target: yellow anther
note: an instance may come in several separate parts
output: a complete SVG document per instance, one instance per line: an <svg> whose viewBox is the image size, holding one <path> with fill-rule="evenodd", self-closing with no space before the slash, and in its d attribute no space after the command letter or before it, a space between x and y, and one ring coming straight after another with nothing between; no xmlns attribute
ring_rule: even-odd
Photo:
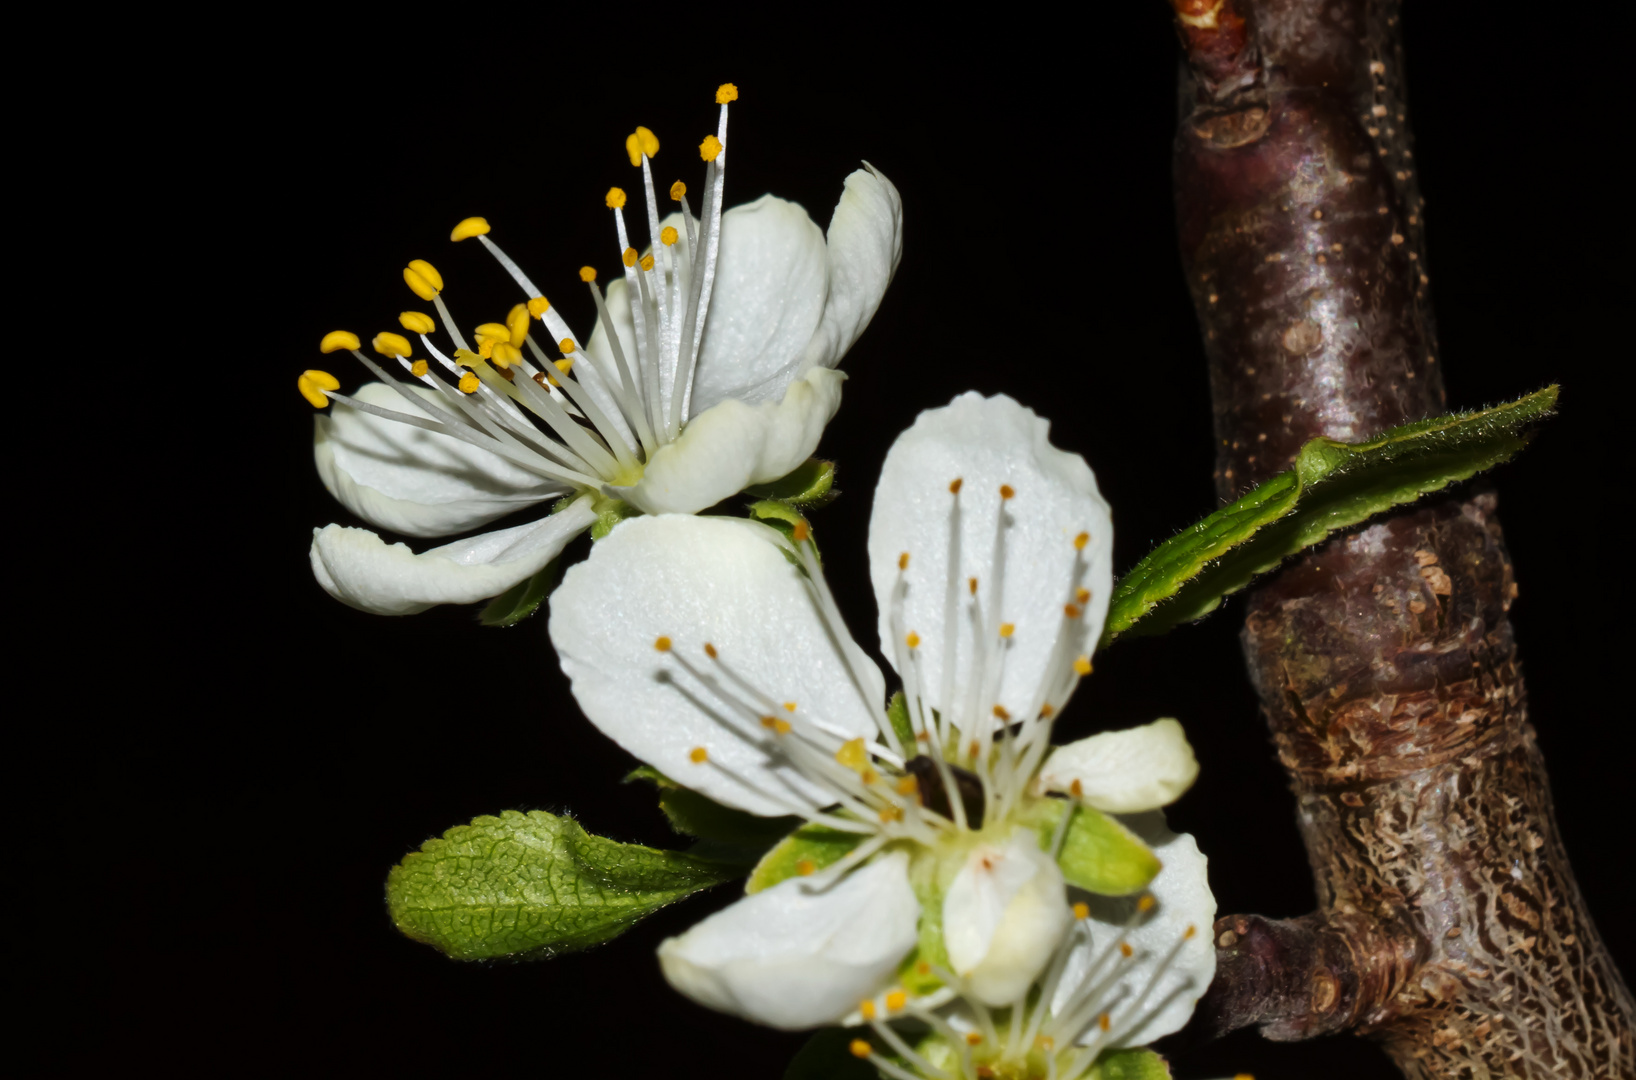
<svg viewBox="0 0 1636 1080"><path fill-rule="evenodd" d="M975 576L968 579L968 588L971 595L975 595L978 589L978 580Z"/></svg>
<svg viewBox="0 0 1636 1080"><path fill-rule="evenodd" d="M1082 605L1087 604L1090 598L1090 590L1081 587L1076 594L1076 601Z"/></svg>
<svg viewBox="0 0 1636 1080"><path fill-rule="evenodd" d="M558 343L559 349L565 356L573 353L577 347L571 338L564 338Z"/></svg>
<svg viewBox="0 0 1636 1080"><path fill-rule="evenodd" d="M969 1046L980 1046L984 1039L983 1035L977 1032L970 1032L965 1035L965 1040Z"/></svg>
<svg viewBox="0 0 1636 1080"><path fill-rule="evenodd" d="M417 378L422 378L427 375L429 368L427 360L415 360L411 366L411 374Z"/></svg>
<svg viewBox="0 0 1636 1080"><path fill-rule="evenodd" d="M980 753L980 745L978 741L974 739L969 742L967 750L969 757L976 758Z"/></svg>
<svg viewBox="0 0 1636 1080"><path fill-rule="evenodd" d="M1196 925L1190 924L1184 933L1184 940L1190 940L1196 936L1197 930Z"/></svg>
<svg viewBox="0 0 1636 1080"><path fill-rule="evenodd" d="M1066 604L1063 609L1065 617L1072 619L1080 617L1082 613L1081 609L1077 606L1073 604Z"/></svg>
<svg viewBox="0 0 1636 1080"><path fill-rule="evenodd" d="M428 334L434 331L436 327L435 321L429 316L423 313L410 311L400 312L399 319L400 326L411 333L418 334Z"/></svg>
<svg viewBox="0 0 1636 1080"><path fill-rule="evenodd" d="M1013 635L1015 628L1014 623L1002 623L999 629L999 636L1003 639L1008 639Z"/></svg>
<svg viewBox="0 0 1636 1080"><path fill-rule="evenodd" d="M920 643L921 639L918 633L911 631L906 636L905 641L908 648L912 649L917 648Z"/></svg>
<svg viewBox="0 0 1636 1080"><path fill-rule="evenodd" d="M510 327L503 323L490 322L482 324L475 329L475 336L480 339L485 337L497 340L510 340Z"/></svg>
<svg viewBox="0 0 1636 1080"><path fill-rule="evenodd" d="M411 353L412 349L408 340L399 334L388 332L383 332L376 335L372 340L371 345L376 352L389 357L406 357Z"/></svg>
<svg viewBox="0 0 1636 1080"><path fill-rule="evenodd" d="M958 495L963 485L963 478L957 478L949 483L949 490L951 494Z"/></svg>
<svg viewBox="0 0 1636 1080"><path fill-rule="evenodd" d="M1088 656L1083 655L1075 659L1073 666L1075 673L1081 676L1088 676L1092 671L1092 665Z"/></svg>
<svg viewBox="0 0 1636 1080"><path fill-rule="evenodd" d="M632 267L638 262L638 254L633 247L629 247L622 253L622 261L626 267Z"/></svg>
<svg viewBox="0 0 1636 1080"><path fill-rule="evenodd" d="M582 281L586 283L590 283L596 281L596 271L591 266L584 266L579 270L579 275Z"/></svg>
<svg viewBox="0 0 1636 1080"><path fill-rule="evenodd" d="M797 703L792 701L783 702L783 708L790 713L794 713L797 709Z"/></svg>
<svg viewBox="0 0 1636 1080"><path fill-rule="evenodd" d="M1039 716L1044 719L1050 719L1055 714L1055 707L1048 702L1041 704Z"/></svg>
<svg viewBox="0 0 1636 1080"><path fill-rule="evenodd" d="M703 647L706 654L709 658L714 659L718 658L718 651L712 643L706 642Z"/></svg>
<svg viewBox="0 0 1636 1080"><path fill-rule="evenodd" d="M662 635L656 638L654 645L655 649L660 652L669 652L672 646L672 640L667 636Z"/></svg>
<svg viewBox="0 0 1636 1080"><path fill-rule="evenodd" d="M1009 721L1009 712L1001 704L997 704L992 707L992 713L995 718L1004 721Z"/></svg>
<svg viewBox="0 0 1636 1080"><path fill-rule="evenodd" d="M912 775L906 775L898 780L893 789L899 794L907 796L916 794L918 791L918 781L916 777Z"/></svg>
<svg viewBox="0 0 1636 1080"><path fill-rule="evenodd" d="M620 188L616 187L611 187L605 198L606 206L611 209L620 209L625 206L627 199L626 193Z"/></svg>
<svg viewBox="0 0 1636 1080"><path fill-rule="evenodd" d="M800 859L796 865L796 871L801 876L811 876L817 869L815 863L809 859Z"/></svg>
<svg viewBox="0 0 1636 1080"><path fill-rule="evenodd" d="M510 340L511 344L520 348L526 339L529 328L530 311L527 304L519 303L512 308L506 317L505 322L510 331Z"/></svg>
<svg viewBox="0 0 1636 1080"><path fill-rule="evenodd" d="M788 734L792 729L792 725L784 719L774 716L762 716L761 721L762 726L781 735Z"/></svg>
<svg viewBox="0 0 1636 1080"><path fill-rule="evenodd" d="M1082 781L1076 778L1070 783L1070 794L1076 798L1083 796L1083 786Z"/></svg>
<svg viewBox="0 0 1636 1080"><path fill-rule="evenodd" d="M480 338L477 354L481 359L486 360L491 358L494 343L492 339L484 338Z"/></svg>
<svg viewBox="0 0 1636 1080"><path fill-rule="evenodd" d="M859 1009L860 1015L866 1020L873 1020L876 1016L876 1007L873 1001L867 999L860 1002Z"/></svg>
<svg viewBox="0 0 1636 1080"><path fill-rule="evenodd" d="M1120 946L1121 954L1124 958L1129 958L1132 956L1134 951L1132 946L1125 942L1121 942Z"/></svg>
<svg viewBox="0 0 1636 1080"><path fill-rule="evenodd" d="M521 351L507 340L493 342L490 359L500 368L508 368L512 365L520 363L522 359Z"/></svg>
<svg viewBox="0 0 1636 1080"><path fill-rule="evenodd" d="M1038 1049L1048 1052L1054 1048L1054 1040L1049 1036L1041 1034L1035 1038L1035 1045Z"/></svg>
<svg viewBox="0 0 1636 1080"><path fill-rule="evenodd" d="M868 758L865 741L862 737L858 737L844 743L835 755L835 759L842 765L855 770L861 769L867 764Z"/></svg>
<svg viewBox="0 0 1636 1080"><path fill-rule="evenodd" d="M705 747L700 746L692 749L689 754L689 759L695 764L702 764L708 760L708 753Z"/></svg>
<svg viewBox="0 0 1636 1080"><path fill-rule="evenodd" d="M481 217L469 217L457 223L450 235L451 241L458 242L468 238L487 234L490 230L490 226L486 219Z"/></svg>
<svg viewBox="0 0 1636 1080"><path fill-rule="evenodd" d="M906 570L910 560L910 553L904 552L899 555L898 566L900 571Z"/></svg>
<svg viewBox="0 0 1636 1080"><path fill-rule="evenodd" d="M738 89L735 84L729 83L724 83L719 86L716 92L716 104L727 104L738 99Z"/></svg>
<svg viewBox="0 0 1636 1080"><path fill-rule="evenodd" d="M804 543L810 538L810 525L804 518L796 523L793 529L792 536L793 540L797 543Z"/></svg>
<svg viewBox="0 0 1636 1080"><path fill-rule="evenodd" d="M707 162L712 162L719 156L723 149L723 145L715 134L706 136L700 145L700 157Z"/></svg>
<svg viewBox="0 0 1636 1080"><path fill-rule="evenodd" d="M675 201L681 201L685 196L687 189L684 182L677 180L671 187L669 193L671 199Z"/></svg>
<svg viewBox="0 0 1636 1080"><path fill-rule="evenodd" d="M456 349L453 355L453 359L457 365L469 368L475 366L475 362L480 358L478 354L466 349Z"/></svg>
<svg viewBox="0 0 1636 1080"><path fill-rule="evenodd" d="M1109 1013L1104 1012L1098 1018L1098 1026L1104 1032L1108 1031L1111 1026L1111 1017Z"/></svg>
<svg viewBox="0 0 1636 1080"><path fill-rule="evenodd" d="M931 965L923 960L916 965L916 971L923 976L931 974Z"/></svg>
<svg viewBox="0 0 1636 1080"><path fill-rule="evenodd" d="M336 330L326 334L320 342L320 352L326 354L342 350L357 350L362 346L356 334L342 330Z"/></svg>
<svg viewBox="0 0 1636 1080"><path fill-rule="evenodd" d="M1089 542L1089 534L1085 532L1081 532L1076 537L1074 541L1074 546L1076 550L1083 550Z"/></svg>
<svg viewBox="0 0 1636 1080"><path fill-rule="evenodd" d="M879 774L873 769L867 766L860 771L860 777L863 783L867 785L874 785L879 779Z"/></svg>
<svg viewBox="0 0 1636 1080"><path fill-rule="evenodd" d="M1153 909L1156 903L1154 898L1151 894L1145 893L1139 898L1137 906L1139 912L1145 913Z"/></svg>
<svg viewBox="0 0 1636 1080"><path fill-rule="evenodd" d="M679 236L678 231L672 226L666 226L662 229L660 238L662 244L668 247L673 245L678 242Z"/></svg>
<svg viewBox="0 0 1636 1080"><path fill-rule="evenodd" d="M903 1009L907 1002L907 995L904 991L898 990L888 993L885 1000L886 1006L889 1011L895 1012Z"/></svg>
<svg viewBox="0 0 1636 1080"><path fill-rule="evenodd" d="M850 1052L856 1057L862 1059L866 1059L872 1055L872 1049L871 1044L862 1039L854 1039L849 1045Z"/></svg>
<svg viewBox="0 0 1636 1080"><path fill-rule="evenodd" d="M1015 490L1009 485L1002 485L999 490L1002 500L1009 500L1015 496Z"/></svg>
<svg viewBox="0 0 1636 1080"><path fill-rule="evenodd" d="M527 309L530 315L536 318L541 318L546 311L550 309L550 302L543 296L531 298L527 303ZM583 280L594 280L595 274L592 270L590 278L585 278L583 274L591 269L587 267L582 269L581 274Z"/></svg>
<svg viewBox="0 0 1636 1080"><path fill-rule="evenodd" d="M326 372L318 370L307 370L298 377L298 390L309 403L318 408L325 408L329 403L329 399L322 390L338 390L340 384L334 376Z"/></svg>
<svg viewBox="0 0 1636 1080"><path fill-rule="evenodd" d="M1079 920L1083 921L1089 917L1090 911L1088 904L1081 902L1076 902L1072 908L1074 917Z"/></svg>
<svg viewBox="0 0 1636 1080"><path fill-rule="evenodd" d="M458 388L461 392L469 395L476 393L480 385L480 381L476 375L470 372L466 372L461 378L458 384Z"/></svg>
<svg viewBox="0 0 1636 1080"><path fill-rule="evenodd" d="M440 289L432 285L430 281L412 267L406 267L403 272L404 281L413 292L422 300L431 301L438 295Z"/></svg>
<svg viewBox="0 0 1636 1080"><path fill-rule="evenodd" d="M653 254L648 254L640 260L641 269L645 271L652 271L655 261Z"/></svg>
<svg viewBox="0 0 1636 1080"><path fill-rule="evenodd" d="M643 154L650 158L658 153L659 141L651 130L639 125L634 133L626 138L625 145L630 162L634 166L640 166Z"/></svg>
<svg viewBox="0 0 1636 1080"><path fill-rule="evenodd" d="M1247 1073L1240 1073L1234 1075L1233 1080L1255 1080L1254 1075Z"/></svg>

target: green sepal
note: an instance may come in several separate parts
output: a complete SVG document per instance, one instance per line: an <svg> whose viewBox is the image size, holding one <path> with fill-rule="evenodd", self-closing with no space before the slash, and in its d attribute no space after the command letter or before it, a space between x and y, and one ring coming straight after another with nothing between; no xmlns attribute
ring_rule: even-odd
<svg viewBox="0 0 1636 1080"><path fill-rule="evenodd" d="M643 765L623 778L626 783L641 780L652 781L658 790L660 808L675 831L701 841L690 854L736 864L745 869L755 865L766 852L800 825L801 819L793 816L761 817L719 803L676 782L652 767Z"/></svg>
<svg viewBox="0 0 1636 1080"><path fill-rule="evenodd" d="M1040 847L1048 849L1064 813L1072 813L1057 856L1057 864L1068 884L1105 896L1127 896L1142 891L1158 874L1163 864L1143 839L1106 814L1089 806L1079 806L1065 799L1045 799L1037 804L1029 819L1040 835Z"/></svg>
<svg viewBox="0 0 1636 1080"><path fill-rule="evenodd" d="M748 506L748 510L751 517L776 530L793 544L795 527L806 519L804 515L789 503L777 500L762 500ZM806 569L793 551L784 550L785 559L806 574ZM816 536L810 529L809 523L808 540L821 561L822 556L817 547Z"/></svg>
<svg viewBox="0 0 1636 1080"><path fill-rule="evenodd" d="M561 556L551 561L536 574L509 589L489 602L478 616L481 626L505 627L514 625L532 615L555 587L563 572Z"/></svg>
<svg viewBox="0 0 1636 1080"><path fill-rule="evenodd" d="M1294 469L1278 475L1154 549L1114 586L1103 636L1103 644L1139 625L1141 633L1155 633L1209 613L1228 595L1296 553L1383 510L1412 501L1507 460L1526 446L1528 427L1549 415L1559 392L1554 385L1510 403L1485 410L1441 417L1399 426L1363 443L1347 444L1324 438L1309 441L1299 452Z"/></svg>
<svg viewBox="0 0 1636 1080"><path fill-rule="evenodd" d="M597 516L589 531L592 541L598 541L605 537L614 527L627 518L640 515L640 511L623 500L598 496L593 506Z"/></svg>
<svg viewBox="0 0 1636 1080"><path fill-rule="evenodd" d="M792 1059L783 1076L783 1080L879 1080L880 1075L868 1061L854 1056L850 1050L850 1042L868 1030L837 1028L824 1028L812 1035Z"/></svg>
<svg viewBox="0 0 1636 1080"><path fill-rule="evenodd" d="M838 831L821 825L807 824L791 833L765 854L749 875L746 884L746 894L753 894L800 874L799 863L803 860L811 861L814 870L819 870L840 860L865 838L862 834Z"/></svg>
<svg viewBox="0 0 1636 1080"><path fill-rule="evenodd" d="M963 863L962 859L916 859L910 863L910 882L921 908L916 947L899 966L898 981L907 992L916 997L923 996L941 987L944 983L934 975L920 970L922 964L936 965L948 971L952 966L947 954L942 922L943 900L954 877Z"/></svg>
<svg viewBox="0 0 1636 1080"><path fill-rule="evenodd" d="M1165 1059L1152 1050L1143 1048L1109 1050L1100 1055L1087 1080L1171 1080L1171 1072Z"/></svg>
<svg viewBox="0 0 1636 1080"><path fill-rule="evenodd" d="M743 868L687 854L621 843L589 834L573 819L542 812L505 811L499 817L482 816L430 840L392 869L387 880L387 903L392 919L402 933L460 960L542 957L583 949L618 936L646 916L693 893L739 876Z"/></svg>
<svg viewBox="0 0 1636 1080"><path fill-rule="evenodd" d="M905 695L900 691L893 693L887 708L887 716L893 730L908 756L914 756L908 752L918 746L910 720Z"/></svg>
<svg viewBox="0 0 1636 1080"><path fill-rule="evenodd" d="M834 463L810 457L806 462L782 478L767 484L751 486L745 492L760 499L781 501L797 507L816 508L827 504L840 494L833 487L835 468Z"/></svg>

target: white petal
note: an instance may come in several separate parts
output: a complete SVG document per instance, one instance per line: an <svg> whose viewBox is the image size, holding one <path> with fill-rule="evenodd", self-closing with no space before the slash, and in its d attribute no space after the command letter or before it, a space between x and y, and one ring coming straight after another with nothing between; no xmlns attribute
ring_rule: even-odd
<svg viewBox="0 0 1636 1080"><path fill-rule="evenodd" d="M929 706L959 710L974 672L972 629L965 613L967 579L977 577L985 615L994 607L993 555L1002 484L1016 492L1006 506L1008 520L999 621L1014 624L995 701L974 702L981 716L997 703L1017 717L1032 705L1050 666L1065 607L1080 586L1091 592L1081 616L1067 624L1066 656L1089 655L1100 635L1112 585L1112 528L1108 508L1084 459L1049 445L1049 423L1005 395L988 398L968 392L945 407L925 411L889 450L875 497L868 547L883 652L889 659L897 655L889 617L900 554L910 552L903 626L921 637L918 683ZM953 480L963 480L960 496L960 562L956 575L961 611L949 635L944 629ZM955 647L952 703L942 701L943 671ZM1076 552L1073 541L1083 531L1091 537L1083 551ZM1076 584L1075 565L1083 565Z"/></svg>
<svg viewBox="0 0 1636 1080"><path fill-rule="evenodd" d="M873 860L824 892L809 892L803 878L793 878L740 900L659 947L659 957L666 979L680 992L706 1006L777 1028L797 1029L835 1023L886 987L900 961L916 943L919 906L908 880L906 855L898 852Z"/></svg>
<svg viewBox="0 0 1636 1080"><path fill-rule="evenodd" d="M748 520L667 515L631 518L594 546L591 557L571 568L551 599L550 635L579 704L591 722L632 754L685 785L723 803L765 816L789 813L792 803L817 808L835 799L803 778L776 753L775 736L760 726L757 716L794 701L800 716L816 718L841 733L834 742L875 733L874 712L884 703L884 679L844 632L835 642L819 613L809 581L786 558L785 541L775 530ZM763 692L763 702L733 692L749 709L738 707L685 671L684 663L707 675L720 675L703 650L706 643L715 645L722 665ZM848 648L865 686L855 687L838 648ZM670 638L675 655L657 652L654 644L661 635ZM710 754L707 763L693 763L690 751L703 745Z"/></svg>
<svg viewBox="0 0 1636 1080"><path fill-rule="evenodd" d="M1122 819L1124 824L1144 839L1160 857L1164 867L1148 888L1157 903L1123 939L1134 949L1134 961L1100 996L1111 1003L1124 987L1124 996L1112 1007L1111 1046L1141 1046L1184 1027L1215 974L1215 954L1212 932L1217 906L1207 880L1207 861L1190 835L1172 833L1165 825L1162 811ZM1091 912L1092 942L1074 948L1053 1001L1053 1011L1061 1012L1096 955L1115 947L1138 902L1136 897L1114 898L1083 894ZM1087 1043L1100 1035L1093 1022L1091 1031L1079 1041ZM1155 982L1154 977L1173 949L1175 953ZM1112 969L1105 964L1094 979L1102 979Z"/></svg>
<svg viewBox="0 0 1636 1080"><path fill-rule="evenodd" d="M315 532L309 558L316 578L325 591L348 605L376 614L409 615L443 603L470 603L494 597L538 572L597 517L588 496L536 522L471 537L416 555L403 543L388 545L371 531L332 524Z"/></svg>
<svg viewBox="0 0 1636 1080"><path fill-rule="evenodd" d="M1056 748L1042 767L1037 783L1042 790L1075 795L1082 803L1112 813L1134 813L1157 809L1174 801L1194 783L1200 768L1180 723L1170 717L1140 727L1101 733Z"/></svg>
<svg viewBox="0 0 1636 1080"><path fill-rule="evenodd" d="M466 442L335 404L329 416L315 416L314 458L325 488L349 510L378 527L410 536L433 537L467 531L519 509L561 496L566 490ZM409 403L384 383L362 384L354 396L365 403L399 411L410 411ZM409 388L427 402L439 401L436 394L419 386Z"/></svg>
<svg viewBox="0 0 1636 1080"><path fill-rule="evenodd" d="M720 255L694 382L691 412L695 416L729 397L750 401L777 400L794 376L804 350L823 318L828 284L828 265L824 235L799 205L768 195L723 214Z"/></svg>
<svg viewBox="0 0 1636 1080"><path fill-rule="evenodd" d="M866 163L866 169L853 172L845 181L845 190L833 214L826 238L829 264L828 293L822 321L804 350L799 369L836 366L871 321L896 270L902 254L902 202L895 186L882 174Z"/></svg>
<svg viewBox="0 0 1636 1080"><path fill-rule="evenodd" d="M614 490L648 513L697 513L755 484L766 483L786 475L807 460L816 449L826 424L839 408L842 374L825 369L816 369L790 385L782 400L751 405L735 399L725 400L689 421L677 440L660 448L646 467L642 478L635 486Z"/></svg>
<svg viewBox="0 0 1636 1080"><path fill-rule="evenodd" d="M971 995L996 1008L1017 1001L1043 970L1072 921L1062 873L1050 855L1040 850L1037 834L1026 828L1015 831L1004 847L984 844L974 848L950 885L943 902L943 929L948 956L957 973L965 978Z"/></svg>

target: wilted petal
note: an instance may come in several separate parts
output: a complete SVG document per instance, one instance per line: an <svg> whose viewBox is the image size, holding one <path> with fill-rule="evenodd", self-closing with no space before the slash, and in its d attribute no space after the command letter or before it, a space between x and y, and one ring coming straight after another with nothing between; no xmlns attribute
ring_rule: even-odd
<svg viewBox="0 0 1636 1080"><path fill-rule="evenodd" d="M899 852L872 861L824 891L808 891L806 879L793 878L740 900L659 947L659 957L666 979L680 992L708 1007L782 1029L799 1029L837 1022L883 988L916 941L919 906L907 876L907 856Z"/></svg>
<svg viewBox="0 0 1636 1080"><path fill-rule="evenodd" d="M1101 733L1056 748L1043 765L1037 782L1041 790L1070 794L1087 805L1112 813L1135 813L1157 809L1174 801L1192 785L1200 769L1180 723L1168 717L1140 727Z"/></svg>
<svg viewBox="0 0 1636 1080"><path fill-rule="evenodd" d="M567 489L551 484L496 455L460 440L352 409L337 402L329 415L315 416L314 458L325 488L349 510L378 527L415 537L433 537L468 531L517 510L560 496ZM379 382L363 384L353 396L363 402L398 411L409 411L410 405L391 388ZM432 391L410 386L411 391L426 402L440 401Z"/></svg>
<svg viewBox="0 0 1636 1080"><path fill-rule="evenodd" d="M317 581L327 592L348 605L376 614L397 615L413 614L443 603L470 603L494 597L538 572L596 518L590 497L581 497L561 511L529 524L483 534L416 554L405 543L387 544L371 531L332 524L315 532L309 558Z"/></svg>

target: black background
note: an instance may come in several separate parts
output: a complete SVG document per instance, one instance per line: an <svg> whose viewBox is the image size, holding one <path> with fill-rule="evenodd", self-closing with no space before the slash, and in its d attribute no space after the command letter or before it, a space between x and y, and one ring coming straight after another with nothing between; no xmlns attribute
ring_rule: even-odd
<svg viewBox="0 0 1636 1080"><path fill-rule="evenodd" d="M621 141L640 122L659 134L658 178L702 180L693 146L714 124L713 87L736 81L728 205L771 191L802 204L825 225L847 173L866 158L897 183L905 203L905 259L875 322L847 358L844 403L820 450L840 462L841 499L817 517L831 581L860 640L871 642L874 614L863 557L872 483L889 443L919 412L969 388L1011 394L1053 420L1056 443L1086 456L1115 512L1118 570L1216 504L1204 362L1175 250L1169 170L1177 50L1161 4L1047 19L1031 8L894 26L851 10L776 31L778 11L616 14L569 28L554 13L466 24L455 11L401 36L374 25L295 19L140 71L128 163L103 189L147 228L151 314L169 328L142 361L175 372L163 424L123 451L142 466L110 496L155 539L151 561L130 563L118 619L141 674L75 733L69 823L113 836L96 868L113 892L42 897L47 924L83 901L96 956L59 967L73 1002L59 1066L161 1059L189 1072L776 1077L802 1039L714 1015L669 992L652 957L655 944L733 899L728 887L669 909L613 945L539 964L455 964L395 933L381 902L386 869L430 835L500 809L572 809L592 832L663 846L675 844L646 790L617 783L632 762L577 714L538 618L510 631L480 629L462 608L388 620L345 609L318 590L306 565L310 529L347 516L324 494L311 466L309 408L293 391L323 332L345 326L367 337L415 306L398 273L411 257L437 264L465 323L499 316L516 297L477 245L449 245L451 225L479 213L583 334L592 316L574 270L618 257L603 191L635 184ZM1594 915L1628 971L1636 954L1625 894L1628 721L1611 627L1632 594L1614 526L1619 405L1613 378L1631 359L1617 332L1631 288L1609 89L1581 27L1468 19L1463 6L1424 4L1407 13L1410 102L1429 220L1430 268L1451 406L1476 407L1561 381L1561 416L1495 480L1522 593L1514 614L1563 833ZM1289 798L1240 666L1233 605L1199 625L1108 650L1063 719L1059 740L1172 714L1183 720L1204 764L1200 781L1170 814L1207 852L1220 910L1298 915L1314 902ZM1280 1047L1246 1033L1175 1055L1180 1080L1250 1071L1268 1077L1395 1077L1379 1050L1355 1038ZM135 255L128 215L105 237L121 259ZM326 357L348 388L363 378Z"/></svg>

